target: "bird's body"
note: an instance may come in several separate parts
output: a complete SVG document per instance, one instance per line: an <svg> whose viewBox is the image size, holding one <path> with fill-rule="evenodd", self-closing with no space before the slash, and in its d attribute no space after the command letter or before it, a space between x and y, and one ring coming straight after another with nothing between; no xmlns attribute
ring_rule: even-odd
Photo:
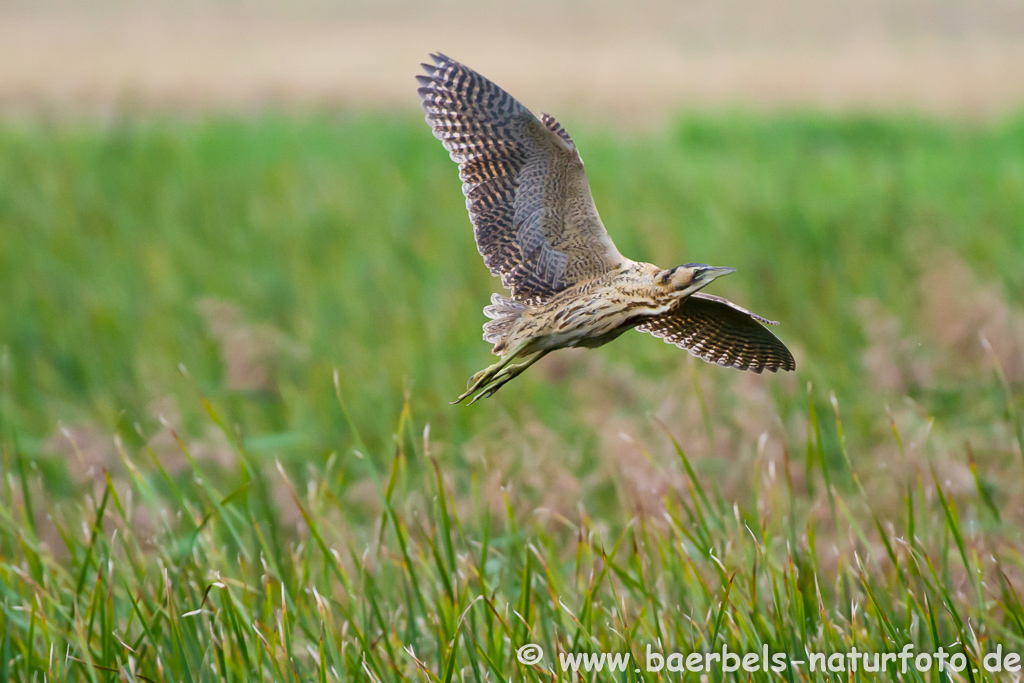
<svg viewBox="0 0 1024 683"><path fill-rule="evenodd" d="M532 342L531 349L546 350L579 346L593 348L609 342L648 318L668 312L679 303L679 297L654 285L654 279L660 269L649 263L627 262L623 267L562 291L541 302L521 306L519 315L513 318L507 334L496 340L494 354L501 356L506 351L528 341ZM514 302L506 301L506 307L514 306Z"/></svg>
<svg viewBox="0 0 1024 683"><path fill-rule="evenodd" d="M496 294L484 312L492 320L484 325L484 338L502 360L473 376L460 401L475 394L473 401L492 394L547 353L564 347L599 347L635 327L676 345L709 362L757 372L795 369L791 353L761 323L771 323L726 300L699 292L706 284L734 270L690 263L666 271L652 264L633 261L621 256L600 220L576 146L560 124L547 114L538 119L510 95L476 72L442 55L433 55L435 65L424 65L428 75L418 77L426 119L458 164L479 251L490 269L512 293L510 299Z"/></svg>

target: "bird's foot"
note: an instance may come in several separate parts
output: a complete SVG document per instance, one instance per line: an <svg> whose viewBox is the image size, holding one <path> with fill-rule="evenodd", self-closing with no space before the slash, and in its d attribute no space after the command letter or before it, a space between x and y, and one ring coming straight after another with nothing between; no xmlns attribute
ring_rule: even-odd
<svg viewBox="0 0 1024 683"><path fill-rule="evenodd" d="M503 374L490 383L472 398L467 405L471 405L483 398L488 398L494 395L498 390L512 379L520 373L509 374L501 373Z"/></svg>
<svg viewBox="0 0 1024 683"><path fill-rule="evenodd" d="M471 376L467 382L467 390L473 386L483 380L488 371L496 366L491 366L478 372Z"/></svg>
<svg viewBox="0 0 1024 683"><path fill-rule="evenodd" d="M476 373L470 377L467 383L467 390L451 403L453 405L460 403L464 400L483 388L493 380L507 365L510 359L508 359L488 367Z"/></svg>
<svg viewBox="0 0 1024 683"><path fill-rule="evenodd" d="M544 351L531 356L524 362L509 366L507 361L492 366L470 378L470 385L466 392L451 404L457 404L476 393L467 405L471 405L482 398L488 398L492 396L503 386L523 372L548 352Z"/></svg>
<svg viewBox="0 0 1024 683"><path fill-rule="evenodd" d="M453 406L459 403L475 394L477 395L466 405L471 405L476 402L479 398L483 397L483 393L487 388L495 383L496 379L500 379L504 374L497 370L489 377L483 375L479 373L470 378L469 384L467 390L454 401L450 402ZM493 390L486 395L492 395Z"/></svg>

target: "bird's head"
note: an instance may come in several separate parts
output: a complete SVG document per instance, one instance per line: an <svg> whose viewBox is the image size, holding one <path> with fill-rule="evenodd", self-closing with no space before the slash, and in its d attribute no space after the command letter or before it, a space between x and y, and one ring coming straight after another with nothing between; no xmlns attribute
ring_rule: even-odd
<svg viewBox="0 0 1024 683"><path fill-rule="evenodd" d="M702 264L695 264L691 263L660 271L655 277L655 283L682 297L688 296L701 289L717 278L736 271L730 267L715 267Z"/></svg>

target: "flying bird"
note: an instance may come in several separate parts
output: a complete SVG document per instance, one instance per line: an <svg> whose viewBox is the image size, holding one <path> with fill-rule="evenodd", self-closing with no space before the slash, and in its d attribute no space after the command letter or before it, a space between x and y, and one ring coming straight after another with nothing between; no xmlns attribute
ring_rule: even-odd
<svg viewBox="0 0 1024 683"><path fill-rule="evenodd" d="M466 391L454 403L488 397L553 350L571 347L599 347L633 328L663 339L710 363L756 372L796 369L792 353L764 324L777 325L723 298L699 292L717 278L735 271L731 268L690 263L667 269L621 256L600 220L577 147L560 123L546 113L539 118L490 80L443 54L433 54L433 64L422 64L427 74L417 76L422 106L431 129L457 164L478 249L492 275L499 277L511 296L492 294L483 336L501 360L471 377Z"/></svg>

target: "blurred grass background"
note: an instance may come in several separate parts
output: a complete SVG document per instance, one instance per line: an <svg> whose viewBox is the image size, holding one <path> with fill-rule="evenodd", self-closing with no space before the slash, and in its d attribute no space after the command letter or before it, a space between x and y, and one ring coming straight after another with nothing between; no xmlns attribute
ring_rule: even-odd
<svg viewBox="0 0 1024 683"><path fill-rule="evenodd" d="M416 413L462 442L501 413L529 404L547 425L573 425L580 382L551 381L543 376L587 361L549 359L534 376L507 388L497 400L467 411L446 407L472 372L490 362L489 348L480 339L481 307L500 286L480 264L453 164L414 117L352 115L125 121L110 126L9 124L0 131L0 285L7 292L0 334L8 350L8 418L30 442L53 432L57 423L92 423L129 437L151 401L170 393L194 424L195 411L177 366L183 364L206 394L225 401L253 434L288 432L304 447L351 439L331 400L330 369L338 368L355 417L374 446L386 441L407 388ZM799 381L769 378L766 384L799 396L806 381L834 390L859 413L877 410L876 382L896 384L945 418L971 414L970 404L992 396L976 334L986 325L1014 379L1020 379L1021 254L1024 226L1024 122L1014 118L997 125L945 124L910 118L736 115L681 118L664 136L626 139L600 127L576 131L601 214L623 253L666 266L693 261L734 266L740 271L714 289L783 324L777 333L797 351ZM659 396L617 402L617 409L639 417L691 388L678 378L687 356L651 338L633 334L593 355L660 383ZM865 371L865 353L885 343L916 345L891 351L889 381ZM1003 305L1001 321L969 319L988 287ZM730 381L732 373L702 367L697 370L709 382ZM897 329L879 331L892 318Z"/></svg>
<svg viewBox="0 0 1024 683"><path fill-rule="evenodd" d="M418 116L374 113L181 117L127 116L110 122L10 120L0 124L0 374L0 441L3 447L3 674L26 680L127 680L304 679L442 680L549 679L556 676L515 664L514 649L529 638L553 648L634 648L634 639L663 638L666 649L707 648L717 634L735 649L897 648L902 637L924 646L954 641L977 661L990 645L1024 646L1021 603L1021 427L1024 404L1024 118L972 124L916 116L735 111L681 116L659 133L634 134L565 119L583 154L599 211L623 254L667 266L695 260L739 269L712 289L782 324L775 330L798 356L795 375L758 377L707 366L647 335L629 334L601 350L556 353L491 399L468 408L448 406L470 374L491 362L480 310L497 286L477 255L454 166ZM682 459L661 425L680 441Z"/></svg>

